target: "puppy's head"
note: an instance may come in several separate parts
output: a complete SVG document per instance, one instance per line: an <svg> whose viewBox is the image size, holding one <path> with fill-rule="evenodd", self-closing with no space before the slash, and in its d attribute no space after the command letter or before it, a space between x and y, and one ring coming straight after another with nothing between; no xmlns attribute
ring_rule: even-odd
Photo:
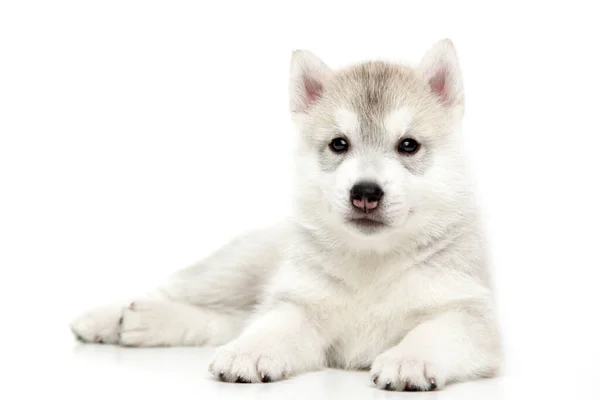
<svg viewBox="0 0 600 400"><path fill-rule="evenodd" d="M386 247L403 235L413 235L440 226L440 220L460 211L468 185L463 176L459 145L456 136L462 118L464 105L462 81L457 57L452 43L445 39L433 46L425 55L417 68L385 62L367 62L336 71L331 69L309 51L295 51L292 58L290 86L290 104L293 120L300 133L298 168L298 198L299 218L307 226L333 233L335 237L351 241L353 245Z"/></svg>

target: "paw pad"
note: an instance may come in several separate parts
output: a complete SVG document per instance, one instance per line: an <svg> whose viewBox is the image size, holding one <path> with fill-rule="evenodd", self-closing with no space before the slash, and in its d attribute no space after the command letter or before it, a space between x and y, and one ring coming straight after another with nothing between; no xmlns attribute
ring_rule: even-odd
<svg viewBox="0 0 600 400"><path fill-rule="evenodd" d="M435 390L437 389L437 385L435 380L434 378L430 378L430 386L428 390Z"/></svg>

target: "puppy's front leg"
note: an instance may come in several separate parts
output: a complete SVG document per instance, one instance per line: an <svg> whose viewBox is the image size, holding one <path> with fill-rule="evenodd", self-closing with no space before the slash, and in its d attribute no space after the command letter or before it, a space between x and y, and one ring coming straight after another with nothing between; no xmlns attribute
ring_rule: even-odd
<svg viewBox="0 0 600 400"><path fill-rule="evenodd" d="M449 382L457 382L479 377L490 377L496 373L500 364L500 349L498 333L493 323L487 319L486 313L471 309L446 312L428 319L409 332L400 343L378 356L371 367L372 380L378 388L388 390L422 391L440 389Z"/></svg>
<svg viewBox="0 0 600 400"><path fill-rule="evenodd" d="M249 383L276 381L298 373L320 369L325 366L325 341L318 329L317 323L309 317L305 309L295 304L283 302L256 319L242 334L239 338L219 349L208 370L219 379L223 381Z"/></svg>

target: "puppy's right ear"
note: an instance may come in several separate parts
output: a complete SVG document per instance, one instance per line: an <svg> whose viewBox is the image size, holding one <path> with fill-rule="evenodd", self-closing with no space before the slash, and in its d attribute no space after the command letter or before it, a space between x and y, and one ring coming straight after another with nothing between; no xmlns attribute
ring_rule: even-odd
<svg viewBox="0 0 600 400"><path fill-rule="evenodd" d="M295 50L292 55L290 77L290 108L293 115L306 114L312 105L321 98L326 81L328 80L332 73L331 69L321 60L309 51L303 50Z"/></svg>

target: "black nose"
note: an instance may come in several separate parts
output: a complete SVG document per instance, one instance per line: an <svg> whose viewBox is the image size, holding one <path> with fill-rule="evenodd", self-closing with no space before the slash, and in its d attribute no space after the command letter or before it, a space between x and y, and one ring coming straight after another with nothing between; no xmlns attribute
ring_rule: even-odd
<svg viewBox="0 0 600 400"><path fill-rule="evenodd" d="M350 192L350 200L355 207L361 209L366 212L377 208L382 197L383 197L384 193L380 186L373 182L359 182L353 186Z"/></svg>

